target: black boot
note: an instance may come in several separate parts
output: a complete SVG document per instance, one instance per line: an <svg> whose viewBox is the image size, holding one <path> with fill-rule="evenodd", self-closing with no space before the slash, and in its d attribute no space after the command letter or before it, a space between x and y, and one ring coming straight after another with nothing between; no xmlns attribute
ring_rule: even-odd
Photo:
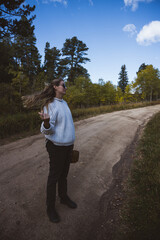
<svg viewBox="0 0 160 240"><path fill-rule="evenodd" d="M56 223L60 222L60 218L56 210L54 209L56 208L49 209L51 208L47 208L47 214L49 218L49 219L51 222Z"/></svg>
<svg viewBox="0 0 160 240"><path fill-rule="evenodd" d="M77 208L77 204L71 200L67 195L65 198L61 198L60 203L63 204L67 205L68 207L73 209Z"/></svg>

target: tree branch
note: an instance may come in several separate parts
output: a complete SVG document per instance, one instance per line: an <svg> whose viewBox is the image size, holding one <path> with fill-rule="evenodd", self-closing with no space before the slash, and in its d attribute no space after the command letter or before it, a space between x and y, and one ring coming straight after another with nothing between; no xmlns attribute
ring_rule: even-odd
<svg viewBox="0 0 160 240"><path fill-rule="evenodd" d="M17 13L18 14L14 14L10 12L8 12L4 10L0 9L0 11L1 11L7 14L14 16L21 16L21 15Z"/></svg>

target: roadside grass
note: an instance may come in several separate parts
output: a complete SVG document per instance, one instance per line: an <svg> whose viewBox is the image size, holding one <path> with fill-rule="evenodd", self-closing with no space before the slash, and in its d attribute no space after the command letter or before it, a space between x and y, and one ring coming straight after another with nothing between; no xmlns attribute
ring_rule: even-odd
<svg viewBox="0 0 160 240"><path fill-rule="evenodd" d="M137 149L137 157L134 162L129 179L126 186L126 200L121 211L122 224L120 229L120 239L127 240L159 240L160 238L159 232L160 226L160 111L147 124Z"/></svg>
<svg viewBox="0 0 160 240"><path fill-rule="evenodd" d="M32 112L34 111L27 113L20 113L13 115L4 116L0 117L0 138L2 139L16 135L20 133L24 134L27 133L28 133L28 135L35 132L36 130L36 129L40 128L41 120L38 115L38 112Z"/></svg>
<svg viewBox="0 0 160 240"><path fill-rule="evenodd" d="M108 105L97 107L85 108L77 109L73 109L72 112L73 119L76 121L93 116L100 115L98 114L108 113L116 111L131 109L142 107L150 106L153 105L160 104L160 101L153 101L151 102L144 102L134 103L122 104Z"/></svg>
<svg viewBox="0 0 160 240"><path fill-rule="evenodd" d="M6 143L5 138L7 142L16 140L17 139L21 138L24 136L29 136L39 132L41 121L40 117L39 119L38 111L33 111L26 113L19 113L14 115L2 116L0 118L0 144L4 144ZM104 106L87 108L75 109L71 110L74 121L78 121L79 120L84 119L101 114L107 113L115 111L123 110L149 106L153 105L160 104L160 101L154 101L152 102L146 102L134 103L124 104L108 105Z"/></svg>

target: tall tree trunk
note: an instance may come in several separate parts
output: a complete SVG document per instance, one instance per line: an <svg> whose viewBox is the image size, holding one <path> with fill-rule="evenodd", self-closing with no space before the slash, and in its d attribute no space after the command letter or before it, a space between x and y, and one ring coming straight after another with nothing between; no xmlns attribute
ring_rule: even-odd
<svg viewBox="0 0 160 240"><path fill-rule="evenodd" d="M150 103L152 100L152 89L151 87L150 98Z"/></svg>

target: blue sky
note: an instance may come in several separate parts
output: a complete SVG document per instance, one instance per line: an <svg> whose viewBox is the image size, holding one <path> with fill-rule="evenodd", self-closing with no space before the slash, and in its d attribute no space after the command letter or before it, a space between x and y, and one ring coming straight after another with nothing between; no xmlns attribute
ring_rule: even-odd
<svg viewBox="0 0 160 240"><path fill-rule="evenodd" d="M113 84L117 85L119 73L123 64L125 64L128 72L129 82L133 81L136 76L136 72L142 63L151 64L156 68L160 68L160 0L31 0L27 0L25 1L31 5L36 4L36 11L35 9L36 18L34 21L35 29L35 33L37 40L37 45L43 61L45 44L48 41L52 47L62 48L66 38L71 38L75 36L86 44L89 49L88 52L88 57L92 60L83 66L87 68L92 82L97 84L99 78L103 78L105 82L110 80Z"/></svg>

